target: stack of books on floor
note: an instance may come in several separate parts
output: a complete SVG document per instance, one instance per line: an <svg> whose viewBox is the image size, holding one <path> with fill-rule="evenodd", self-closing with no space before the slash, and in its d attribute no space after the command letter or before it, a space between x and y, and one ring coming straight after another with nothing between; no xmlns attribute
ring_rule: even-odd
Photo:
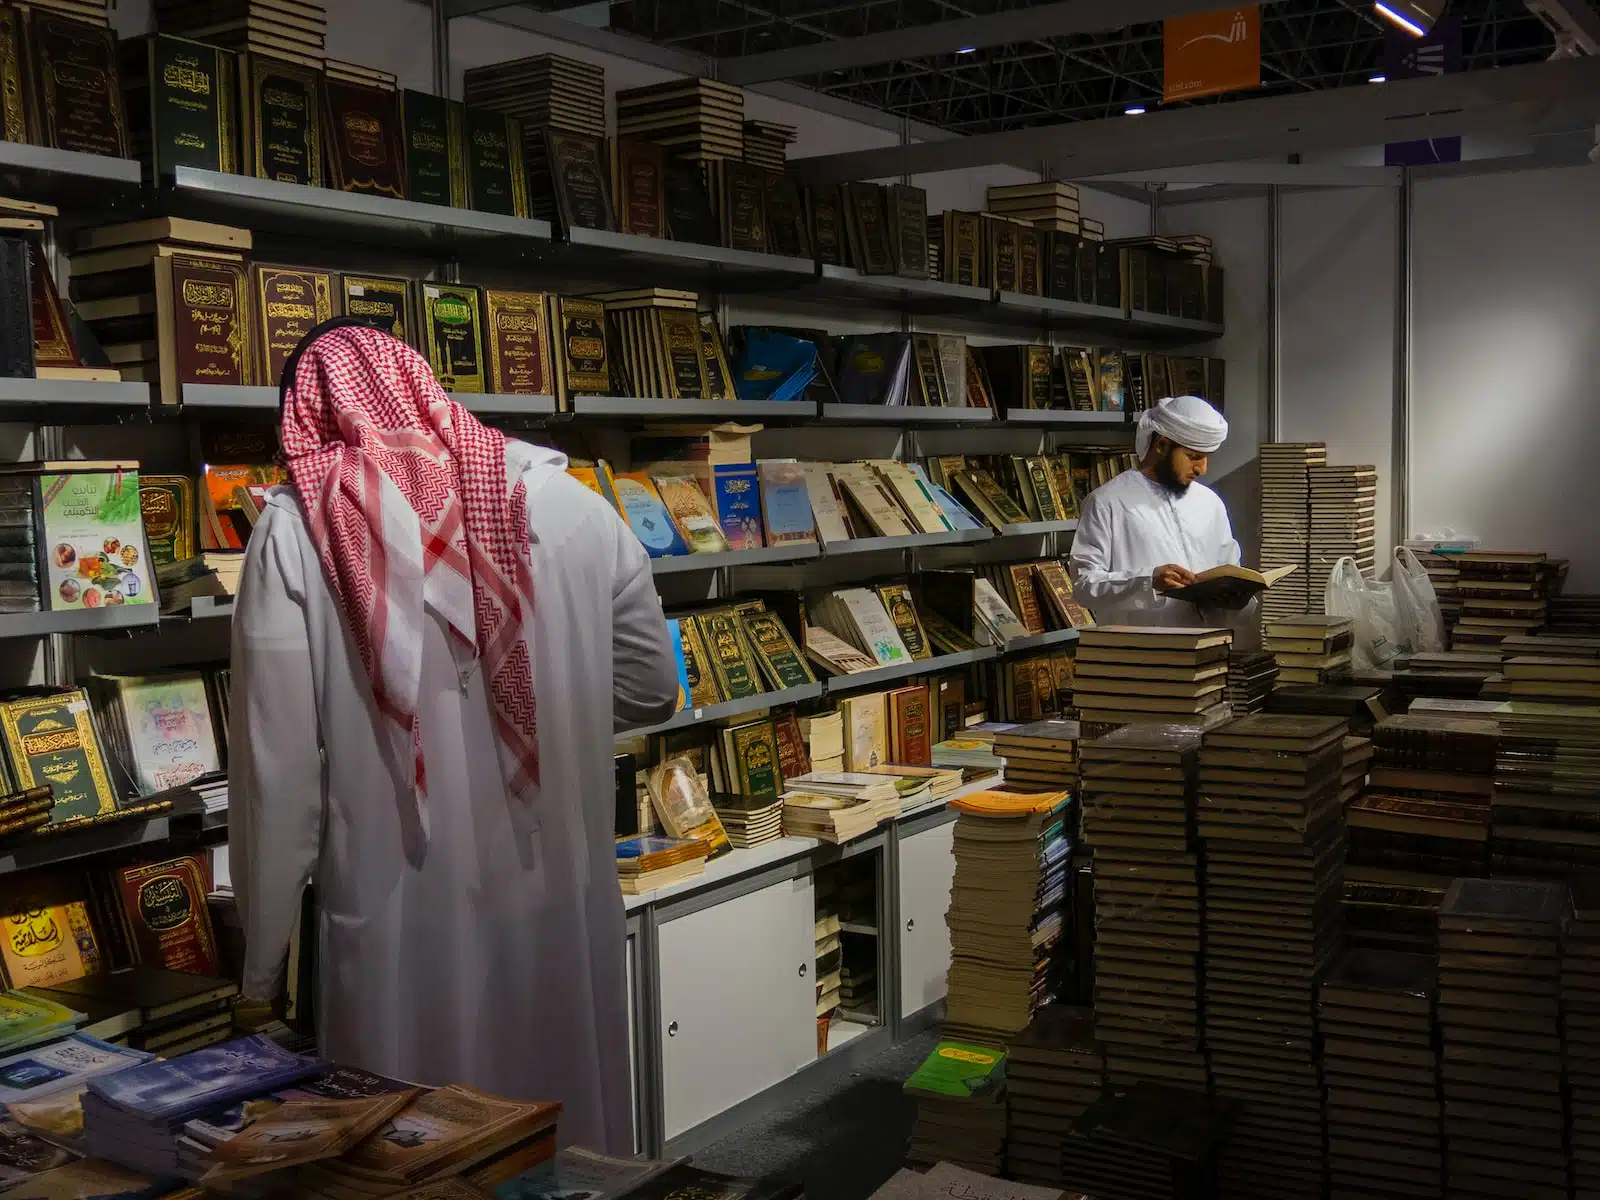
<svg viewBox="0 0 1600 1200"><path fill-rule="evenodd" d="M1292 684L1276 688L1267 700L1266 711L1285 714L1339 716L1347 721L1353 733L1368 734L1376 723L1389 715L1381 688L1353 682L1316 684Z"/></svg>
<svg viewBox="0 0 1600 1200"><path fill-rule="evenodd" d="M711 792L710 800L728 836L730 843L737 849L750 849L778 839L783 835L783 800L775 796Z"/></svg>
<svg viewBox="0 0 1600 1200"><path fill-rule="evenodd" d="M844 730L842 713L836 710L831 712L799 717L799 723L806 750L813 771L824 772L836 772L844 770Z"/></svg>
<svg viewBox="0 0 1600 1200"><path fill-rule="evenodd" d="M916 1100L917 1112L907 1157L909 1167L921 1169L948 1162L994 1176L1003 1166L1006 1129L1005 1077L1006 1056L1000 1048L990 1044L942 1040L906 1082L903 1091Z"/></svg>
<svg viewBox="0 0 1600 1200"><path fill-rule="evenodd" d="M740 88L707 79L682 79L649 86L617 91L615 99L618 138L634 138L664 147L672 157L704 163L744 158L744 93Z"/></svg>
<svg viewBox="0 0 1600 1200"><path fill-rule="evenodd" d="M992 186L987 189L985 212L1064 233L1076 234L1080 232L1080 199L1078 189L1070 183L1051 181L1032 184Z"/></svg>
<svg viewBox="0 0 1600 1200"><path fill-rule="evenodd" d="M1346 725L1339 718L1258 714L1238 719L1205 734L1200 753L1199 834L1204 847L1205 1039L1215 1094L1248 1102L1226 1140L1221 1169L1224 1193L1295 1200L1322 1194L1325 1170L1321 1091L1315 1052L1315 986L1341 940L1340 904L1346 830L1338 799Z"/></svg>
<svg viewBox="0 0 1600 1200"><path fill-rule="evenodd" d="M643 835L619 840L615 844L619 885L624 895L640 895L702 875L710 852L710 844L698 838L678 838L656 835Z"/></svg>
<svg viewBox="0 0 1600 1200"><path fill-rule="evenodd" d="M1140 1079L1163 1080L1203 1089L1208 1079L1201 1034L1201 948L1200 869L1194 832L1196 756L1202 734L1188 726L1141 724L1127 726L1083 744L1082 841L1093 850L1096 1034L1106 1053L1108 1080L1113 1087L1125 1088Z"/></svg>
<svg viewBox="0 0 1600 1200"><path fill-rule="evenodd" d="M1600 707L1591 701L1557 704L1516 700L1496 706L1493 718L1500 732L1494 773L1492 872L1524 876L1563 877L1578 867L1600 866Z"/></svg>
<svg viewBox="0 0 1600 1200"><path fill-rule="evenodd" d="M1321 598L1311 581L1310 532L1310 488L1308 468L1326 463L1326 446L1321 443L1266 443L1259 448L1262 495L1261 522L1261 563L1277 566L1296 564L1302 568L1281 580L1261 597L1262 616L1269 620L1321 608Z"/></svg>
<svg viewBox="0 0 1600 1200"><path fill-rule="evenodd" d="M1545 702L1557 705L1594 705L1600 701L1600 658L1582 658L1517 656L1506 660L1502 667L1509 684L1511 700Z"/></svg>
<svg viewBox="0 0 1600 1200"><path fill-rule="evenodd" d="M786 169L787 152L786 147L797 139L799 129L792 125L762 120L744 122L744 157L746 162L770 171L780 172Z"/></svg>
<svg viewBox="0 0 1600 1200"><path fill-rule="evenodd" d="M1375 756L1375 746L1370 738L1348 734L1343 738L1340 786L1340 805L1347 813L1353 801L1364 792L1368 782L1371 764Z"/></svg>
<svg viewBox="0 0 1600 1200"><path fill-rule="evenodd" d="M1545 631L1550 634L1586 637L1600 644L1600 594L1564 594L1550 596L1547 601L1547 607Z"/></svg>
<svg viewBox="0 0 1600 1200"><path fill-rule="evenodd" d="M1547 606L1548 560L1543 552L1473 550L1454 556L1460 572L1458 591L1461 597L1461 614L1451 632L1452 647L1497 646L1505 637L1529 633L1545 625Z"/></svg>
<svg viewBox="0 0 1600 1200"><path fill-rule="evenodd" d="M950 1036L1002 1046L1028 1025L1035 1011L1055 998L1071 845L1065 828L1071 800L1068 793L1017 793L982 791L951 802L958 815L954 836L955 871L947 920L952 941L945 1030Z"/></svg>
<svg viewBox="0 0 1600 1200"><path fill-rule="evenodd" d="M1493 721L1429 712L1414 712L1386 718L1373 729L1374 755L1365 791L1351 800L1346 813L1350 842L1348 877L1365 899L1354 931L1364 944L1432 953L1436 907L1454 877L1487 875L1492 792L1498 728Z"/></svg>
<svg viewBox="0 0 1600 1200"><path fill-rule="evenodd" d="M1325 582L1340 558L1351 557L1369 580L1375 577L1375 505L1378 473L1373 466L1330 465L1325 463L1308 467L1310 502L1310 569L1312 579Z"/></svg>
<svg viewBox="0 0 1600 1200"><path fill-rule="evenodd" d="M1028 1183L1063 1186L1061 1144L1081 1114L1105 1092L1106 1078L1104 1051L1095 1038L1095 1009L1053 1004L1038 1010L1028 1028L1008 1045L1006 1073L1007 1111L1006 1176Z"/></svg>
<svg viewBox="0 0 1600 1200"><path fill-rule="evenodd" d="M1443 1063L1441 1069L1449 1196L1495 1198L1513 1193L1521 1200L1561 1200L1568 1195L1568 1156L1565 1148L1559 996L1561 976L1560 935L1570 907L1565 883L1460 878L1452 885L1439 914L1439 1009Z"/></svg>
<svg viewBox="0 0 1600 1200"><path fill-rule="evenodd" d="M1180 1089L1143 1080L1124 1094L1104 1096L1087 1110L1066 1139L1063 1149L1063 1169L1067 1188L1097 1199L1172 1200L1220 1195L1271 1195L1275 1192L1217 1192L1219 1148L1229 1139L1237 1105L1211 1097L1201 1088Z"/></svg>
<svg viewBox="0 0 1600 1200"><path fill-rule="evenodd" d="M1275 686L1279 670L1276 656L1269 650L1251 651L1231 650L1228 660L1225 698L1234 715L1247 715L1263 710Z"/></svg>
<svg viewBox="0 0 1600 1200"><path fill-rule="evenodd" d="M1600 870L1584 869L1573 873L1570 884L1572 910L1562 941L1561 984L1564 1072L1569 1098L1568 1142L1572 1155L1573 1179L1577 1196L1600 1194Z"/></svg>
<svg viewBox="0 0 1600 1200"><path fill-rule="evenodd" d="M1600 659L1600 633L1556 633L1548 623L1544 628L1529 634L1508 636L1497 646L1502 658L1521 656L1560 656L1569 658ZM1551 600L1552 606L1559 601Z"/></svg>
<svg viewBox="0 0 1600 1200"><path fill-rule="evenodd" d="M1318 1028L1322 1041L1323 1080L1326 1091L1330 1175L1334 1194L1354 1196L1443 1196L1442 1145L1438 1091L1438 1059L1433 1038L1438 971L1432 956L1352 947L1339 956L1318 995Z"/></svg>
<svg viewBox="0 0 1600 1200"><path fill-rule="evenodd" d="M1296 684L1319 684L1349 674L1354 636L1353 623L1349 618L1304 613L1272 619L1265 623L1265 646L1274 655L1278 668L1277 686Z"/></svg>
<svg viewBox="0 0 1600 1200"><path fill-rule="evenodd" d="M1079 723L1075 721L1046 720L1015 727L995 734L994 752L1004 760L1005 784L1010 791L1059 791L1075 789L1079 776L1078 755Z"/></svg>
<svg viewBox="0 0 1600 1200"><path fill-rule="evenodd" d="M233 1002L240 988L230 980L138 965L130 969L86 975L79 979L61 981L50 987L28 987L24 993L84 1014L82 1032L101 1040L171 1057L228 1039L233 1033Z"/></svg>
<svg viewBox="0 0 1600 1200"><path fill-rule="evenodd" d="M1177 627L1101 626L1080 630L1074 695L1085 737L1093 737L1127 723L1183 724L1205 729L1226 718L1225 687L1232 634L1228 630Z"/></svg>
<svg viewBox="0 0 1600 1200"><path fill-rule="evenodd" d="M1458 590L1459 568L1456 562L1456 553L1473 548L1473 543L1408 539L1405 546L1415 554L1428 576L1440 606L1447 634L1460 615L1460 598Z"/></svg>
<svg viewBox="0 0 1600 1200"><path fill-rule="evenodd" d="M155 0L155 30L220 45L235 51L252 51L319 70L325 65L326 7L316 0L229 0L225 2L195 3L191 0Z"/></svg>

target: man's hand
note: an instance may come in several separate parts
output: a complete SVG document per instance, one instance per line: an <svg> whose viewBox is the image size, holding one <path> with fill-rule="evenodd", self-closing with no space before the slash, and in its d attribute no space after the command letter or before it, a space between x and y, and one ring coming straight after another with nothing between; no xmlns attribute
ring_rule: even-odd
<svg viewBox="0 0 1600 1200"><path fill-rule="evenodd" d="M1177 564L1167 564L1154 569L1152 573L1152 585L1156 592L1170 592L1193 584L1196 580L1194 574L1186 568Z"/></svg>

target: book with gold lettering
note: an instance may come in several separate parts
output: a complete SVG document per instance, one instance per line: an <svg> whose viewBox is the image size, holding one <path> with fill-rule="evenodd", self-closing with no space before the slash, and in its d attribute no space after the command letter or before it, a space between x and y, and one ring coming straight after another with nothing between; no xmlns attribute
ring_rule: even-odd
<svg viewBox="0 0 1600 1200"><path fill-rule="evenodd" d="M783 782L779 766L779 753L775 729L771 719L762 719L728 727L721 732L734 790L740 795L776 798L782 790Z"/></svg>
<svg viewBox="0 0 1600 1200"><path fill-rule="evenodd" d="M415 201L458 207L467 207L464 135L461 103L407 88L401 95L401 105L408 198Z"/></svg>
<svg viewBox="0 0 1600 1200"><path fill-rule="evenodd" d="M703 337L699 316L696 312L662 307L656 311L672 382L671 396L684 399L709 398L704 356Z"/></svg>
<svg viewBox="0 0 1600 1200"><path fill-rule="evenodd" d="M607 350L605 306L601 301L567 296L551 297L552 317L551 324L558 404L563 409L570 409L572 395L606 395L612 386Z"/></svg>
<svg viewBox="0 0 1600 1200"><path fill-rule="evenodd" d="M747 637L764 675L775 691L800 686L814 681L815 677L782 621L776 614L762 609L740 613Z"/></svg>
<svg viewBox="0 0 1600 1200"><path fill-rule="evenodd" d="M770 250L770 233L765 173L759 168L738 161L726 161L716 164L721 168L720 207L722 222L723 243L733 249L762 253Z"/></svg>
<svg viewBox="0 0 1600 1200"><path fill-rule="evenodd" d="M184 475L140 474L140 498L141 514L152 564L159 567L196 556L197 516L194 479Z"/></svg>
<svg viewBox="0 0 1600 1200"><path fill-rule="evenodd" d="M955 473L955 482L960 491L974 504L995 529L1002 529L1005 525L1027 523L1027 515L1004 490L986 470L966 470Z"/></svg>
<svg viewBox="0 0 1600 1200"><path fill-rule="evenodd" d="M1039 597L1034 586L1035 572L1033 563L1009 564L1004 567L1002 580L1006 597L1011 606L1030 634L1043 634L1047 628Z"/></svg>
<svg viewBox="0 0 1600 1200"><path fill-rule="evenodd" d="M923 406L942 407L949 405L945 376L940 354L939 341L935 335L923 333L913 333L911 337L912 361L916 376L918 400Z"/></svg>
<svg viewBox="0 0 1600 1200"><path fill-rule="evenodd" d="M321 92L322 73L304 65L246 50L239 55L242 137L242 173L256 177L317 187L324 186L324 153Z"/></svg>
<svg viewBox="0 0 1600 1200"><path fill-rule="evenodd" d="M924 685L913 685L888 692L889 761L897 765L916 766L931 766L932 760L931 713L928 687Z"/></svg>
<svg viewBox="0 0 1600 1200"><path fill-rule="evenodd" d="M240 167L235 116L238 98L235 53L217 46L164 34L154 34L121 42L122 78L134 153L149 164L154 178L170 176L177 165L234 174Z"/></svg>
<svg viewBox="0 0 1600 1200"><path fill-rule="evenodd" d="M709 500L694 477L687 475L654 474L652 479L663 503L691 553L713 553L728 551L729 545Z"/></svg>
<svg viewBox="0 0 1600 1200"><path fill-rule="evenodd" d="M120 906L118 914L137 965L156 966L192 974L215 976L220 973L220 963L206 899L212 883L206 859L197 853L162 861L118 868L112 873Z"/></svg>
<svg viewBox="0 0 1600 1200"><path fill-rule="evenodd" d="M183 383L242 385L254 383L259 373L251 341L253 305L241 255L210 255L177 251L154 258L156 323L158 329L159 397L162 404L179 405Z"/></svg>
<svg viewBox="0 0 1600 1200"><path fill-rule="evenodd" d="M764 197L768 223L768 243L770 251L775 254L809 259L813 257L812 242L800 187L786 171L764 171Z"/></svg>
<svg viewBox="0 0 1600 1200"><path fill-rule="evenodd" d="M614 185L617 223L620 232L659 238L667 237L667 207L665 195L665 173L666 151L655 144L635 139L619 138L613 142ZM558 189L558 205L562 193Z"/></svg>
<svg viewBox="0 0 1600 1200"><path fill-rule="evenodd" d="M30 10L25 33L30 65L23 78L32 82L32 107L37 117L38 143L56 149L125 158L131 157L131 142L122 93L116 35L111 29L67 18L40 7Z"/></svg>
<svg viewBox="0 0 1600 1200"><path fill-rule="evenodd" d="M1094 622L1092 617L1075 598L1070 578L1065 568L1059 561L1052 560L1033 564L1040 587L1034 590L1042 593L1059 627L1082 628L1092 626Z"/></svg>
<svg viewBox="0 0 1600 1200"><path fill-rule="evenodd" d="M845 226L850 253L850 265L865 274L895 274L895 267L884 187L876 184L860 182L846 182L842 187L846 221Z"/></svg>
<svg viewBox="0 0 1600 1200"><path fill-rule="evenodd" d="M0 702L0 729L13 779L21 789L49 786L52 794L51 825L103 816L116 812L119 802L91 718L88 698L82 687L66 691Z"/></svg>
<svg viewBox="0 0 1600 1200"><path fill-rule="evenodd" d="M468 203L473 210L523 217L529 216L526 168L524 164L522 127L520 121L495 110L468 106L462 116Z"/></svg>
<svg viewBox="0 0 1600 1200"><path fill-rule="evenodd" d="M1022 464L1021 481L1025 486L1024 496L1033 500L1031 507L1037 506L1039 520L1046 521L1063 519L1053 480L1047 464L1043 457L1028 457L1021 460Z"/></svg>
<svg viewBox="0 0 1600 1200"><path fill-rule="evenodd" d="M24 63L26 59L25 10L9 4L0 7L0 138L8 142L25 143L30 141L31 122L30 101L24 78Z"/></svg>
<svg viewBox="0 0 1600 1200"><path fill-rule="evenodd" d="M406 178L405 155L398 98L394 90L329 78L323 81L322 92L330 185L337 190L404 199Z"/></svg>
<svg viewBox="0 0 1600 1200"><path fill-rule="evenodd" d="M894 184L889 189L890 245L896 274L914 278L928 278L928 216L925 190L905 184Z"/></svg>
<svg viewBox="0 0 1600 1200"><path fill-rule="evenodd" d="M13 990L28 987L52 987L97 973L102 967L102 954L85 897L74 894L65 879L34 878L31 883L9 887L0 908L0 954L3 958L5 985Z"/></svg>
<svg viewBox="0 0 1600 1200"><path fill-rule="evenodd" d="M490 391L501 394L554 395L549 328L549 297L543 293L502 291L487 288L484 293L485 325L484 330L488 353Z"/></svg>
<svg viewBox="0 0 1600 1200"><path fill-rule="evenodd" d="M701 334L702 357L706 379L706 399L736 399L733 373L730 367L722 332L713 313L700 312L698 318Z"/></svg>
<svg viewBox="0 0 1600 1200"><path fill-rule="evenodd" d="M810 229L818 260L823 264L844 265L847 252L843 199L839 184L813 185L806 190Z"/></svg>
<svg viewBox="0 0 1600 1200"><path fill-rule="evenodd" d="M932 657L932 649L912 600L909 587L903 583L878 585L876 590L906 649L913 659L927 659Z"/></svg>
<svg viewBox="0 0 1600 1200"><path fill-rule="evenodd" d="M30 273L30 290L35 369L55 367L78 367L80 362L48 259L41 244L30 239L27 245Z"/></svg>
<svg viewBox="0 0 1600 1200"><path fill-rule="evenodd" d="M702 709L719 703L727 698L722 691L712 668L702 633L695 617L684 617L679 620L680 637L684 653L686 676L688 680L689 706Z"/></svg>
<svg viewBox="0 0 1600 1200"><path fill-rule="evenodd" d="M580 228L608 231L616 228L611 195L610 178L601 139L546 127L542 132L555 194L556 210L564 229Z"/></svg>
<svg viewBox="0 0 1600 1200"><path fill-rule="evenodd" d="M951 210L943 213L944 247L940 265L942 280L968 286L982 286L985 281L983 277L980 248L982 243L980 218L978 214Z"/></svg>
<svg viewBox="0 0 1600 1200"><path fill-rule="evenodd" d="M409 281L398 277L346 274L341 277L343 314L362 321L390 333L398 339L414 345L415 323L412 313L413 290Z"/></svg>
<svg viewBox="0 0 1600 1200"><path fill-rule="evenodd" d="M421 347L439 383L448 393L482 393L487 391L480 312L481 289L468 285L423 282L418 288Z"/></svg>
<svg viewBox="0 0 1600 1200"><path fill-rule="evenodd" d="M717 680L719 689L729 700L746 698L762 691L760 678L743 635L742 625L734 608L727 607L700 614L694 618L705 646L712 671Z"/></svg>
<svg viewBox="0 0 1600 1200"><path fill-rule="evenodd" d="M251 286L255 323L255 350L259 377L270 386L277 384L289 355L311 329L339 313L341 297L332 272L302 267L252 263L251 268Z"/></svg>

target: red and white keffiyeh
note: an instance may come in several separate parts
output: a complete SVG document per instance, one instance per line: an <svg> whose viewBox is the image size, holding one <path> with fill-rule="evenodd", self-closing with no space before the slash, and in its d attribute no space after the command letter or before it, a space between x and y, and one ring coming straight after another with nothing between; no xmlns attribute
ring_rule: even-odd
<svg viewBox="0 0 1600 1200"><path fill-rule="evenodd" d="M534 609L525 490L520 481L508 488L504 435L485 426L443 392L423 356L386 332L350 325L325 331L302 353L282 411L282 446L319 555L345 614L400 764L411 754L420 816L427 830L425 767L417 712L426 603L464 644L473 646L482 664L508 792L527 802L540 782L536 714L528 636Z"/></svg>

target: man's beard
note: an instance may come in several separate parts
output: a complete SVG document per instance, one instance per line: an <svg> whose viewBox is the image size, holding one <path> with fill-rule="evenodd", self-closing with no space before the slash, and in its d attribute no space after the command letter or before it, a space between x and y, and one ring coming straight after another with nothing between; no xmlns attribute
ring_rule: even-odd
<svg viewBox="0 0 1600 1200"><path fill-rule="evenodd" d="M1155 465L1155 480L1170 493L1178 497L1185 496L1191 484L1180 481L1173 463L1173 455L1169 454L1158 459Z"/></svg>

